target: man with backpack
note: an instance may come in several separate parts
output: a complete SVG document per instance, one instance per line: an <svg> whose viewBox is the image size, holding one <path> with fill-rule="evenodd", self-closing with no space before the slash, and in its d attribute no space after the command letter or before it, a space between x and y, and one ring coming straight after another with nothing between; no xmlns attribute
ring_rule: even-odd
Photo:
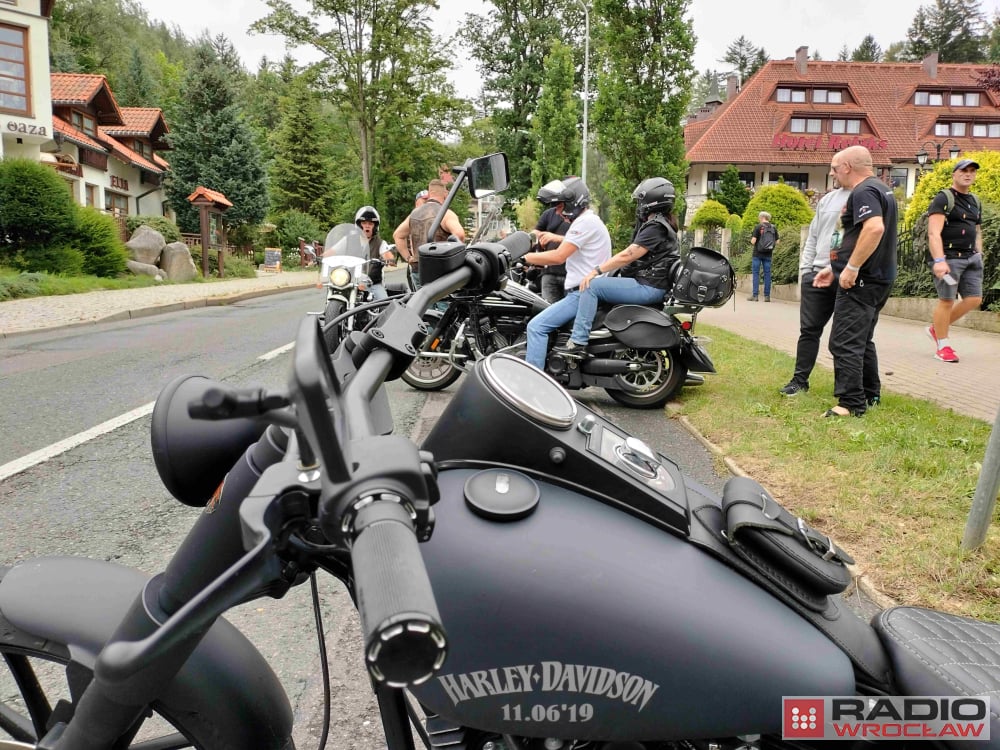
<svg viewBox="0 0 1000 750"><path fill-rule="evenodd" d="M962 159L953 167L953 186L938 193L931 201L927 219L927 239L930 256L930 264L939 301L933 312L931 325L924 329L935 344L935 358L947 363L958 363L959 359L948 339L950 327L970 310L978 309L981 304L984 270L982 250L981 209L980 200L969 190L976 179L979 164L970 159Z"/></svg>
<svg viewBox="0 0 1000 750"><path fill-rule="evenodd" d="M764 302L770 302L771 273L771 264L773 251L779 238L776 227L770 222L771 214L763 210L758 216L759 222L752 231L750 241L753 248L752 265L752 296L748 297L748 301L758 301L760 274L763 269L764 283Z"/></svg>

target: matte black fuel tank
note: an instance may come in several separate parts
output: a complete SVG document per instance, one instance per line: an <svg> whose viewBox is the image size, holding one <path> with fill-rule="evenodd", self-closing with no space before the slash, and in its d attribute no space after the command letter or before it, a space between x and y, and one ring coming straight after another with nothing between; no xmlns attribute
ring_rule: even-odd
<svg viewBox="0 0 1000 750"><path fill-rule="evenodd" d="M435 507L437 522L432 539L421 546L449 640L449 655L441 673L413 691L429 709L460 724L513 735L601 740L662 740L781 732L782 696L843 695L855 692L850 661L830 640L780 602L682 538L608 504L539 480L538 506L520 520L496 521L472 511L463 496L466 481L480 469L445 469L440 475L441 501Z"/></svg>

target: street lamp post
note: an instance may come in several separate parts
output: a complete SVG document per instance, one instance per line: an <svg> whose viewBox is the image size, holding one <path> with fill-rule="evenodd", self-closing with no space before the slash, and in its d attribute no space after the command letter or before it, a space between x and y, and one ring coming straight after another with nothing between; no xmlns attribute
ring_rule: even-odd
<svg viewBox="0 0 1000 750"><path fill-rule="evenodd" d="M581 178L586 184L587 173L588 117L589 95L589 9L586 4L585 0L577 0L583 9L585 16L585 46L583 108L582 162L581 174Z"/></svg>
<svg viewBox="0 0 1000 750"><path fill-rule="evenodd" d="M926 148L931 145L935 150L935 157L932 163L935 163L941 160L941 152L943 147L950 142L952 144L949 149L949 159L956 159L962 150L957 142L951 138L947 138L940 142L929 141L922 144L920 150L916 153L916 158L921 171L928 161L929 154Z"/></svg>

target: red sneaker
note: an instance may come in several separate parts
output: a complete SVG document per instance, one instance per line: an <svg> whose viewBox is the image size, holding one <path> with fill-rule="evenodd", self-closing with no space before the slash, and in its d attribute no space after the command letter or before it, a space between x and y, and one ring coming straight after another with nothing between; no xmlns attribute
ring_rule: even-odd
<svg viewBox="0 0 1000 750"><path fill-rule="evenodd" d="M929 338L937 345L937 339L935 330L933 324L924 329Z"/></svg>
<svg viewBox="0 0 1000 750"><path fill-rule="evenodd" d="M959 358L952 348L949 346L945 346L937 350L935 357L939 360L949 363L959 363Z"/></svg>

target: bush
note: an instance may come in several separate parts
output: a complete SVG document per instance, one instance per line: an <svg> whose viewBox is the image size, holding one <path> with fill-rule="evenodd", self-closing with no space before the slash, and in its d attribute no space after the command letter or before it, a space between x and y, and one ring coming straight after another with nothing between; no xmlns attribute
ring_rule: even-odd
<svg viewBox="0 0 1000 750"><path fill-rule="evenodd" d="M18 255L14 258L11 264L17 270L29 272L45 272L67 276L79 276L83 274L85 257L82 251L70 244L59 243L40 247L33 247Z"/></svg>
<svg viewBox="0 0 1000 750"><path fill-rule="evenodd" d="M0 246L0 261L12 261L19 252L27 256L35 252L35 248L52 244L66 243L72 236L76 222L75 206L63 180L50 167L25 159L1 159L0 164L0 237L7 238ZM25 261L36 267L42 261L29 259ZM59 268L53 268L57 272L64 272Z"/></svg>
<svg viewBox="0 0 1000 750"><path fill-rule="evenodd" d="M252 278L256 276L256 267L252 262L245 258L227 254L224 261L224 270L225 278ZM215 249L209 253L209 277L218 279L218 253ZM202 250L200 245L196 245L189 248L191 253L193 262L200 275L202 266Z"/></svg>
<svg viewBox="0 0 1000 750"><path fill-rule="evenodd" d="M168 243L181 241L181 233L177 225L165 217L161 216L128 216L126 219L126 229L130 237L140 225L146 225L160 233L166 242Z"/></svg>
<svg viewBox="0 0 1000 750"><path fill-rule="evenodd" d="M42 273L21 273L15 276L0 275L0 301L37 296L41 294L46 275Z"/></svg>
<svg viewBox="0 0 1000 750"><path fill-rule="evenodd" d="M814 213L804 195L796 189L782 183L761 187L754 195L743 214L743 224L751 229L756 225L759 213L765 211L771 214L771 222L779 228L790 226L799 227L810 223Z"/></svg>
<svg viewBox="0 0 1000 750"><path fill-rule="evenodd" d="M721 203L715 200L708 199L698 209L695 214L690 223L690 229L712 229L726 227L730 215L728 209Z"/></svg>
<svg viewBox="0 0 1000 750"><path fill-rule="evenodd" d="M274 235L280 247L286 252L295 250L297 263L298 238L302 237L308 241L318 239L322 242L327 233L320 226L317 220L308 214L295 210L289 210L278 217L275 223L276 227Z"/></svg>
<svg viewBox="0 0 1000 750"><path fill-rule="evenodd" d="M78 207L77 218L76 245L82 252L84 257L83 272L100 277L113 277L125 271L128 258L128 251L120 238L118 228L114 218L91 207Z"/></svg>

